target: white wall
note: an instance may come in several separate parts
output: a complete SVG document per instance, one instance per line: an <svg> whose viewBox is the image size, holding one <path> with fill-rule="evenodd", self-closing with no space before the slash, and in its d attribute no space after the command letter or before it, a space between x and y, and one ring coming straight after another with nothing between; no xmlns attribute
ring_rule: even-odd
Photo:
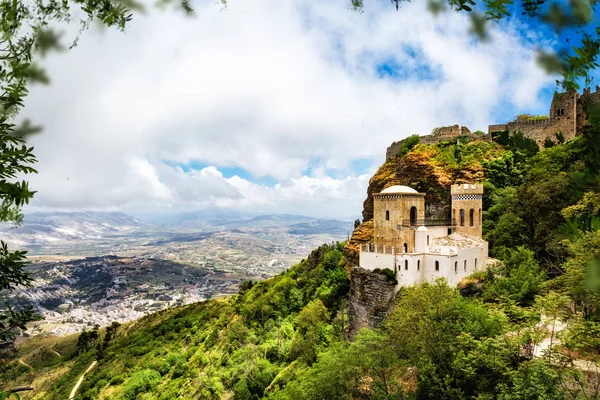
<svg viewBox="0 0 600 400"><path fill-rule="evenodd" d="M365 269L372 270L379 268L381 269L388 268L394 272L394 266L395 256L391 254L378 253L372 252L365 252L361 251L359 254L359 266Z"/></svg>
<svg viewBox="0 0 600 400"><path fill-rule="evenodd" d="M396 277L398 281L397 290L403 286L410 286L425 282L423 278L424 260L425 255L421 253L422 254L412 254L414 255L404 254L396 255L396 259L397 273ZM408 260L408 269L406 264Z"/></svg>

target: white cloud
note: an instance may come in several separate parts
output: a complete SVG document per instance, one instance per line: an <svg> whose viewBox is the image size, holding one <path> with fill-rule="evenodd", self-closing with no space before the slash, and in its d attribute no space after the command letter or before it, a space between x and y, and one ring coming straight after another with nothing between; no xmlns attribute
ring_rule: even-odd
<svg viewBox="0 0 600 400"><path fill-rule="evenodd" d="M39 192L32 206L67 209L185 209L215 205L314 214L359 215L369 179L350 168L351 160L368 159L379 165L389 143L414 133L427 133L437 126L458 123L484 130L497 106L507 103L519 108L537 107L539 90L553 81L534 66L534 50L511 24L494 29L492 43L479 45L467 33L467 17L451 12L436 19L424 10L423 2L405 3L399 13L382 1L362 14L350 11L346 2L231 0L226 11L208 1L198 5L195 19L167 12L136 18L125 35L111 30L86 34L75 49L48 59L47 65L54 84L47 88L35 88L27 103L26 114L45 126L44 133L32 139L38 155L40 174L31 183ZM218 170L224 167L240 167L257 177L271 176L281 183L269 188L238 177L226 178ZM404 68L399 79L379 79L375 66L392 59ZM163 162L185 164L195 160L210 167L190 172ZM332 169L345 178L333 179L326 175Z"/></svg>

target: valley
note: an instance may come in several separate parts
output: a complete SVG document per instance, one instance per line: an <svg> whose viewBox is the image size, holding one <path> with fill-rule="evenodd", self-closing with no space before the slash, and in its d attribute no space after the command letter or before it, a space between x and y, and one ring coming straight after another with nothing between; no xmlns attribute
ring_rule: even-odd
<svg viewBox="0 0 600 400"><path fill-rule="evenodd" d="M299 216L265 216L216 221L206 217L188 218L159 225L140 221L121 213L59 213L53 214L38 214L26 219L22 227L4 230L10 244L19 245L28 250L32 264L25 269L35 278L31 288L21 288L8 295L13 303L21 307L31 306L44 318L29 324L28 335L52 334L67 335L90 329L95 325L106 326L114 322L127 322L166 308L200 301L235 293L240 283L246 280L262 280L283 272L306 256L312 249L324 243L345 239L344 230L351 230L350 222L318 220Z"/></svg>

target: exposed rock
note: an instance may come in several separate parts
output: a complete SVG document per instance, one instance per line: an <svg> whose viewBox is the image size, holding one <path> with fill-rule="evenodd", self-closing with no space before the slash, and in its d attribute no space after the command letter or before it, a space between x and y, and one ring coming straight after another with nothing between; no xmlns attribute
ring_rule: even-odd
<svg viewBox="0 0 600 400"><path fill-rule="evenodd" d="M384 163L370 180L366 198L363 204L363 219L367 221L373 219L373 194L381 192L384 188L394 185L404 185L409 186L426 195L426 218L444 218L448 216L450 204L450 187L453 183L476 182L483 180L483 168L480 161L489 160L501 156L503 151L496 144L476 141L467 144L464 146L479 146L471 149L478 149L479 159L471 163L463 163L459 160L451 160L441 154L443 147L419 144L403 157L388 160Z"/></svg>
<svg viewBox="0 0 600 400"><path fill-rule="evenodd" d="M364 244L372 242L373 236L373 220L361 224L353 231L352 236L350 241L348 241L343 251L346 260L351 267L358 266L359 260L359 256L360 246Z"/></svg>
<svg viewBox="0 0 600 400"><path fill-rule="evenodd" d="M380 325L385 317L393 302L395 295L394 289L396 284L383 275L363 269L359 267L356 267L351 270L350 300L348 312L349 322L349 331L351 338L363 328L374 328Z"/></svg>

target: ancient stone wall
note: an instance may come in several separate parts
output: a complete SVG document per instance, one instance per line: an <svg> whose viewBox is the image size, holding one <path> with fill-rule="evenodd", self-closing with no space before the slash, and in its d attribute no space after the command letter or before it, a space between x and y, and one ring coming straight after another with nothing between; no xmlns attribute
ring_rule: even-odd
<svg viewBox="0 0 600 400"><path fill-rule="evenodd" d="M348 316L349 318L349 331L351 338L364 328L375 328L379 326L384 319L392 305L395 295L395 289L396 283L379 273L369 271L359 267L355 267L350 272L350 286Z"/></svg>
<svg viewBox="0 0 600 400"><path fill-rule="evenodd" d="M508 130L511 134L517 131L522 132L525 137L535 140L539 147L543 148L544 141L548 138L556 142L556 136L559 131L564 135L566 141L575 138L575 119L564 117L559 118L551 118L539 120L527 120L510 122L506 124L496 125L490 125L488 128L490 136L494 132Z"/></svg>
<svg viewBox="0 0 600 400"><path fill-rule="evenodd" d="M451 126L435 128L431 135L424 135L420 137L420 143L429 145L430 144L436 144L443 141L454 140L460 137L465 137L474 140L491 140L491 135L481 135L472 133L466 126L453 125ZM395 158L399 152L401 146L404 140L394 142L386 149L386 159L389 160Z"/></svg>

